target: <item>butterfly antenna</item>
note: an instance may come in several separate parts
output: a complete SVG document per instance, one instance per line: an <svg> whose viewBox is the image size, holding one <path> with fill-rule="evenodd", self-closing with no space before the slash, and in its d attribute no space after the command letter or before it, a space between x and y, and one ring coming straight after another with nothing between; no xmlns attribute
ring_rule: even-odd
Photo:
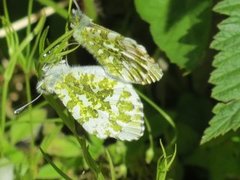
<svg viewBox="0 0 240 180"><path fill-rule="evenodd" d="M82 12L77 2L77 0L73 0L74 3L77 8L80 12Z"/></svg>
<svg viewBox="0 0 240 180"><path fill-rule="evenodd" d="M14 114L18 114L28 106L33 103L41 97L42 93L39 95L34 99L30 102L21 107L14 111Z"/></svg>

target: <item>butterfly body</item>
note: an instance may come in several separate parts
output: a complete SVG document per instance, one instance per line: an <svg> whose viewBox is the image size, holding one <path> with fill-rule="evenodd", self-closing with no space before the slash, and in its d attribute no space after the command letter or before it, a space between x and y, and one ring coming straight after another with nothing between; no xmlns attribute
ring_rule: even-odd
<svg viewBox="0 0 240 180"><path fill-rule="evenodd" d="M162 71L158 63L154 59L150 57L145 48L134 40L130 38L122 36L122 35L116 32L96 24L92 22L92 20L76 9L73 13L73 17L71 26L74 31L73 36L77 42L88 50L104 68L107 73L111 76L121 81L139 84L149 84L153 82L158 81L162 76Z"/></svg>
<svg viewBox="0 0 240 180"><path fill-rule="evenodd" d="M143 106L137 94L131 84L123 83L109 77L100 66L71 67L64 63L60 63L47 69L43 78L38 84L37 90L41 93L50 94L56 94L63 104L73 116L73 118L79 122L87 132L93 134L102 139L109 137L111 137L122 140L127 140L129 141L138 139L142 136L144 131L143 118Z"/></svg>

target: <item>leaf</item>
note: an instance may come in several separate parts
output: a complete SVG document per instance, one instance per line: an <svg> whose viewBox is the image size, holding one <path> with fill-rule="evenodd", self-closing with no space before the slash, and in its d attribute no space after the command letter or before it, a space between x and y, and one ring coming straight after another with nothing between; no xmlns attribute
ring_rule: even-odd
<svg viewBox="0 0 240 180"><path fill-rule="evenodd" d="M59 137L55 137L48 146L46 150L50 155L55 155L61 157L74 157L79 156L81 151L79 146L78 143L74 137L66 136L63 136Z"/></svg>
<svg viewBox="0 0 240 180"><path fill-rule="evenodd" d="M240 18L239 14L240 10L240 1L232 0L224 0L217 4L214 8L216 12L223 14L231 16L224 20L218 25L219 31L211 45L211 48L221 51L214 57L213 65L215 68L210 77L209 82L215 85L212 91L212 97L219 101L217 105L214 107L213 112L215 115L210 121L210 126L205 131L201 141L202 144L218 136L226 133L231 130L237 130L240 126L240 101L239 97L240 87L240 74L239 70L240 66L240 27Z"/></svg>
<svg viewBox="0 0 240 180"><path fill-rule="evenodd" d="M8 159L14 167L14 171L15 179L18 179L15 177L19 176L22 177L26 174L28 169L29 169L29 162L26 155L23 151L19 151L19 148L15 147L15 146L10 144L9 140L6 138L1 139L2 148L3 147L4 147L3 150L4 157ZM0 167L1 165L1 160L3 159L0 159ZM1 179L7 179L5 178L0 178Z"/></svg>
<svg viewBox="0 0 240 180"><path fill-rule="evenodd" d="M42 166L39 171L38 178L39 179L59 179L61 177L56 171L50 164L48 164L43 166Z"/></svg>
<svg viewBox="0 0 240 180"><path fill-rule="evenodd" d="M203 58L205 54L208 47L208 43L211 19L210 12L211 14L211 1L209 0L182 1L160 0L151 0L147 1L143 0L135 0L135 3L137 11L144 20L150 24L151 33L155 42L160 49L164 51L170 60L172 62L176 64L180 67L190 70L197 66Z"/></svg>
<svg viewBox="0 0 240 180"><path fill-rule="evenodd" d="M88 145L88 150L92 157L95 159L99 158L100 156L104 151L103 140L100 139L93 135L91 135L89 137L90 139L90 143Z"/></svg>
<svg viewBox="0 0 240 180"><path fill-rule="evenodd" d="M229 131L232 130L236 131L239 127L240 119L240 100L235 100L228 103L219 103L215 106L213 110L214 114L216 114L211 120L209 124L210 124L210 127L209 127L205 130L204 135L202 138L201 143L202 144L220 135L223 135Z"/></svg>
<svg viewBox="0 0 240 180"><path fill-rule="evenodd" d="M12 143L14 144L20 141L29 140L31 137L32 132L35 138L37 135L40 129L41 124L45 119L47 115L46 111L42 109L32 109L31 112L26 113L28 112L22 114L22 116L18 116L20 117L12 124L10 132L11 140Z"/></svg>
<svg viewBox="0 0 240 180"><path fill-rule="evenodd" d="M240 144L230 140L226 141L222 141L221 143L211 143L204 145L199 148L195 149L190 155L190 156L185 159L185 164L187 167L195 167L195 173L197 168L197 171L198 169L200 179L210 179L214 180L233 179L237 180L239 176L240 162L239 164L240 160L239 152ZM189 168L189 172L194 169L190 168Z"/></svg>
<svg viewBox="0 0 240 180"><path fill-rule="evenodd" d="M57 173L63 177L63 178L67 180L71 180L71 178L60 169L56 166L54 162L50 159L49 155L45 153L41 147L40 146L40 150L42 154L43 155L45 160L54 168L56 172L59 172Z"/></svg>

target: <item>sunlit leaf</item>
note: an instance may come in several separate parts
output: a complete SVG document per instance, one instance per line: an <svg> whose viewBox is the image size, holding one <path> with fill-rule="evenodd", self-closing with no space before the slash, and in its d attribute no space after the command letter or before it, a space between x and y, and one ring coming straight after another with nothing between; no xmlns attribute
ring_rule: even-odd
<svg viewBox="0 0 240 180"><path fill-rule="evenodd" d="M211 0L191 1L184 0L182 1L160 0L151 0L147 1L143 0L135 0L135 4L138 12L143 19L150 24L150 29L154 40L158 47L166 53L171 62L175 63L182 68L192 69L198 65L202 60L206 52L208 45L210 26L211 18L210 14L211 10Z"/></svg>
<svg viewBox="0 0 240 180"><path fill-rule="evenodd" d="M240 18L239 14L240 10L240 1L232 0L225 0L220 2L215 6L214 10L219 13L229 15L229 17L224 20L218 25L219 29L218 34L214 37L214 41L212 42L211 47L215 49L220 51L215 57L213 63L215 69L212 73L209 81L215 85L212 92L212 97L220 102L214 107L213 112L215 115L210 122L210 127L207 128L202 138L201 143L204 143L218 136L226 133L231 130L237 130L240 126L240 101L239 97L240 87L240 75L239 71L240 65L240 30L239 26L240 22Z"/></svg>

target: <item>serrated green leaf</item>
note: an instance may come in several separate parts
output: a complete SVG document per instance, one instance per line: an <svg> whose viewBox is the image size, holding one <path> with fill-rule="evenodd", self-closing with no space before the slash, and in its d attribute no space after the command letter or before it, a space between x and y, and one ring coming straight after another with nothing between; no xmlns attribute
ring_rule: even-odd
<svg viewBox="0 0 240 180"><path fill-rule="evenodd" d="M232 17L230 17L223 21L218 25L218 27L221 31L214 37L214 41L212 42L211 47L217 50L230 51L235 47L240 45L240 40L238 37L240 32L239 27L240 27L239 22L240 22L240 18L236 16Z"/></svg>
<svg viewBox="0 0 240 180"><path fill-rule="evenodd" d="M150 24L151 33L155 42L161 50L165 51L171 62L175 63L182 68L190 69L190 70L197 66L200 62L205 54L205 51L208 47L208 43L210 27L211 18L210 14L211 0L193 1L174 1L174 3L169 0L151 0L147 1L143 0L135 0L136 9L140 15L144 20Z"/></svg>
<svg viewBox="0 0 240 180"><path fill-rule="evenodd" d="M239 16L240 6L240 1L238 0L225 0L220 2L212 9L216 12L221 13L219 14L224 14L234 16L234 15Z"/></svg>
<svg viewBox="0 0 240 180"><path fill-rule="evenodd" d="M204 136L202 138L201 143L204 143L210 140L211 139L224 134L231 130L232 130L236 131L240 126L240 101L238 100L225 104L223 103L219 103L214 107L213 111L216 115L212 118L209 124L210 124L210 127L206 129Z"/></svg>
<svg viewBox="0 0 240 180"><path fill-rule="evenodd" d="M224 20L218 25L220 31L214 38L214 40L211 45L211 48L221 51L215 56L213 63L215 69L212 73L209 82L215 85L212 92L212 97L221 102L219 102L214 108L212 112L216 115L210 120L210 126L206 129L202 138L201 143L204 143L220 135L224 135L226 133L231 130L237 130L240 126L240 102L239 98L240 86L240 75L239 71L240 67L240 18L239 14L240 10L240 1L232 0L225 0L218 3L214 8L218 13L230 15L231 16Z"/></svg>

